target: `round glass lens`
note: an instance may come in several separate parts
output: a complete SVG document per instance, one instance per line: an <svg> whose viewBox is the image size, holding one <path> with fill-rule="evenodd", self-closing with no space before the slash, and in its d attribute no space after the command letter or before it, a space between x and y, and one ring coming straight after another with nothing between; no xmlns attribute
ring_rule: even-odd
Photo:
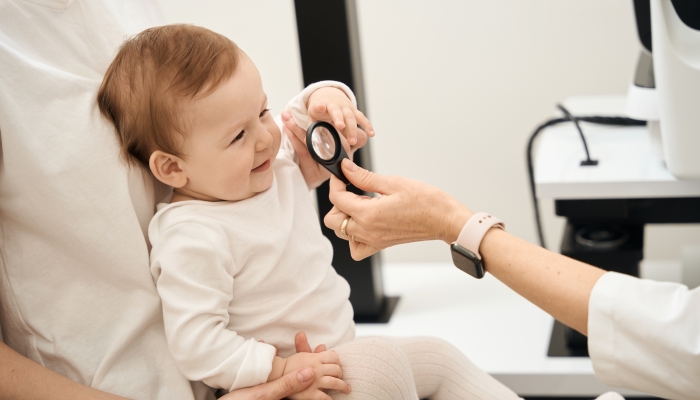
<svg viewBox="0 0 700 400"><path fill-rule="evenodd" d="M312 140L312 146L316 154L323 160L328 161L332 159L335 154L336 148L334 137L327 128L318 125L313 131L311 136Z"/></svg>

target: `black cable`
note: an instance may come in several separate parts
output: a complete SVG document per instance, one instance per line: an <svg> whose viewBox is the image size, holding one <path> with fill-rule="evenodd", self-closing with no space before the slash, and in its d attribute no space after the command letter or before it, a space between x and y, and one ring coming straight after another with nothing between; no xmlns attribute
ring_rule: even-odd
<svg viewBox="0 0 700 400"><path fill-rule="evenodd" d="M598 160L592 160L590 157L589 148L588 150L587 142L584 135L579 123L579 120L575 117L561 104L557 104L557 108L563 112L567 119L573 122L581 138L585 152L586 156L586 160L581 162L581 166L594 166L598 164Z"/></svg>
<svg viewBox="0 0 700 400"><path fill-rule="evenodd" d="M532 158L532 151L536 137L538 136L540 132L549 127L565 122L570 121L574 122L581 136L586 153L587 159L584 163L587 161L595 161L590 159L587 145L578 121L604 125L619 126L644 126L647 122L624 117L603 117L599 116L573 117L563 106L558 106L565 114L567 118L557 118L549 120L537 127L528 140L527 150L526 154L527 158L530 189L539 241L541 246L546 248L536 192L534 177L534 168ZM586 163L581 165L592 165Z"/></svg>

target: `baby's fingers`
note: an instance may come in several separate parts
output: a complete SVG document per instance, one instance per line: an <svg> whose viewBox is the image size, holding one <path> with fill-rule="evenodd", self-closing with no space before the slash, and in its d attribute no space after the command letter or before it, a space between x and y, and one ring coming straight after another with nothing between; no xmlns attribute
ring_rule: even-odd
<svg viewBox="0 0 700 400"><path fill-rule="evenodd" d="M342 111L346 128L345 129L345 135L347 140L350 145L355 145L357 142L357 137L358 133L357 123L352 109L345 106Z"/></svg>
<svg viewBox="0 0 700 400"><path fill-rule="evenodd" d="M326 113L327 109L326 104L321 102L314 102L309 108L309 115L316 120L317 120L321 119L324 114Z"/></svg>
<svg viewBox="0 0 700 400"><path fill-rule="evenodd" d="M337 364L324 364L316 367L317 375L319 374L323 376L331 376L337 378L342 378L342 368Z"/></svg>
<svg viewBox="0 0 700 400"><path fill-rule="evenodd" d="M289 111L284 111L281 115L282 120L285 128L295 136L303 143L305 143L306 134L306 130L298 126L292 115Z"/></svg>
<svg viewBox="0 0 700 400"><path fill-rule="evenodd" d="M321 353L319 353L321 357L321 361L325 364L340 364L340 361L338 356L336 352L331 350L330 351L326 351Z"/></svg>
<svg viewBox="0 0 700 400"><path fill-rule="evenodd" d="M327 112L330 117L333 124L337 129L342 130L346 127L342 110L337 104L332 103L327 105Z"/></svg>
<svg viewBox="0 0 700 400"><path fill-rule="evenodd" d="M331 390L335 390L347 394L351 393L351 388L347 383L340 379L328 376L324 376L316 380L316 383L320 389Z"/></svg>
<svg viewBox="0 0 700 400"><path fill-rule="evenodd" d="M373 127L371 123L368 119L361 111L355 109L354 114L358 125L359 124L360 125L367 135L371 137L375 136L374 128Z"/></svg>

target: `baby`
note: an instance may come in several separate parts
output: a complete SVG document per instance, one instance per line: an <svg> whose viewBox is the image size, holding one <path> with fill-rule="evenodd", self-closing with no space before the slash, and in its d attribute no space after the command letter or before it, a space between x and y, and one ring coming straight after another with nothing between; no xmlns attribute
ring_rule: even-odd
<svg viewBox="0 0 700 400"><path fill-rule="evenodd" d="M300 168L298 152L307 151L298 137L281 134L282 122L271 116L260 76L253 62L231 40L205 29L184 24L150 28L125 43L108 70L97 97L101 113L114 124L125 161L149 168L157 180L173 188L173 195L157 206L158 211L150 223L151 273L162 301L165 330L169 348L179 369L188 379L230 391L270 381L299 368L312 367L316 373L313 385L292 398L352 398L413 399L518 398L513 393L474 366L455 348L441 340L426 338L356 339L348 283L332 268L332 246L322 234L308 188L319 181L319 169ZM362 145L367 139L365 132L356 128L356 121L372 134L371 124L356 108L354 95L345 85L335 82L320 82L306 88L286 106L300 127L308 125L308 108L334 123L345 134L344 145ZM335 351L294 354L294 333L304 330L314 342L323 343ZM345 381L353 388L349 395Z"/></svg>

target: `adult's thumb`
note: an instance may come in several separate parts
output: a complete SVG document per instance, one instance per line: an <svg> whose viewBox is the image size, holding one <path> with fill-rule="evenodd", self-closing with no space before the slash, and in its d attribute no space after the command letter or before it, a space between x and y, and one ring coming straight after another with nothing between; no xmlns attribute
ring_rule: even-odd
<svg viewBox="0 0 700 400"><path fill-rule="evenodd" d="M369 171L358 166L352 161L348 159L344 159L341 165L343 172L346 177L354 186L367 192L374 192L384 194L390 190L391 182L387 177Z"/></svg>
<svg viewBox="0 0 700 400"><path fill-rule="evenodd" d="M300 392L308 387L313 382L314 374L313 369L309 368L305 368L285 375L273 383L277 384L273 395L274 399L281 399Z"/></svg>

